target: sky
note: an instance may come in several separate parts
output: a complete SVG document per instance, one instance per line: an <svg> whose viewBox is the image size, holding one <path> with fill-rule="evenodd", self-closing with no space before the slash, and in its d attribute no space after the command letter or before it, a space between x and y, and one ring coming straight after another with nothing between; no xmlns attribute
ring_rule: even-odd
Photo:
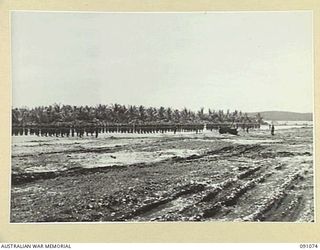
<svg viewBox="0 0 320 250"><path fill-rule="evenodd" d="M174 13L110 13L66 12L28 12L18 11L11 14L12 40L12 107L51 105L55 103L75 105L92 105L117 103L127 105L141 105L157 107L188 108L194 110L201 108L240 110L250 112L275 110L301 112L313 112L313 55L312 12L305 11L293 12L212 12Z"/></svg>

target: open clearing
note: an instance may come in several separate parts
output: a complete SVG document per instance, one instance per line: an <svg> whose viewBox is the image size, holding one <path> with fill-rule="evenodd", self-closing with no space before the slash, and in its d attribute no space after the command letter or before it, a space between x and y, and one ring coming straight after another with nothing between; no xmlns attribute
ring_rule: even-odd
<svg viewBox="0 0 320 250"><path fill-rule="evenodd" d="M276 130L275 136L271 136L268 130L255 130L248 133L241 131L238 136L220 135L216 132L168 134L107 134L101 137L67 138L24 136L12 136L12 181L11 204L11 222L74 222L141 221L287 221L310 222L314 220L313 160L312 127L301 127Z"/></svg>

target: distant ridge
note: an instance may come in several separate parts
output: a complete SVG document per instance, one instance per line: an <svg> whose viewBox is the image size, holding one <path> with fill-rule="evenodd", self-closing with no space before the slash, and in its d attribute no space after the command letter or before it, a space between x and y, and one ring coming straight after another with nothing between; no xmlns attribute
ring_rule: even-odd
<svg viewBox="0 0 320 250"><path fill-rule="evenodd" d="M311 113L299 113L295 112L279 111L262 111L264 112L254 112L248 113L249 116L253 116L257 114L258 113L262 116L264 120L284 121L312 121L313 119L313 114Z"/></svg>

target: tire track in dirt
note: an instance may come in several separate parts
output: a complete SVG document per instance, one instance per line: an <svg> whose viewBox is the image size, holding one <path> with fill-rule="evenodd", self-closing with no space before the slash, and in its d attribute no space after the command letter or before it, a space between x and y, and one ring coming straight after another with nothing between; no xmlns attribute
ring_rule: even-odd
<svg viewBox="0 0 320 250"><path fill-rule="evenodd" d="M137 216L139 216L152 210L162 205L172 201L176 199L185 195L188 195L203 191L205 187L203 184L190 184L192 185L187 185L183 186L180 190L170 195L169 197L163 198L149 204L146 204L140 207L125 215L124 215L117 219L118 220L127 220L132 219Z"/></svg>
<svg viewBox="0 0 320 250"><path fill-rule="evenodd" d="M261 205L260 205L256 211L249 215L244 217L242 220L245 221L261 221L266 220L266 219L270 213L274 213L274 210L278 208L281 204L288 194L287 195L287 190L295 184L298 180L301 175L301 173L300 172L296 172L287 178L287 180L279 187L274 191L273 191L269 197L264 199Z"/></svg>
<svg viewBox="0 0 320 250"><path fill-rule="evenodd" d="M182 196L177 196L173 199L167 201L159 206L155 206L151 209L142 214L138 216L133 217L132 220L144 220L148 221L149 220L154 221L160 219L169 214L177 213L182 210L187 206L192 206L198 203L203 199L210 199L210 197L217 195L222 190L233 184L236 180L230 178L223 182L215 185L201 184L199 185L203 185L203 188L197 192L186 194L180 195Z"/></svg>
<svg viewBox="0 0 320 250"><path fill-rule="evenodd" d="M228 208L235 206L240 198L247 192L252 189L269 177L269 174L266 174L242 183L237 186L232 188L231 190L225 190L225 192L215 199L210 203L206 204L202 204L202 206L198 210L198 214L196 217L200 218L200 220L207 220L208 218L223 217L229 213L232 208Z"/></svg>
<svg viewBox="0 0 320 250"><path fill-rule="evenodd" d="M313 197L305 197L310 195L309 194L308 188L312 190L312 176L309 172L312 164L308 163L302 163L300 157L295 158L291 158L292 163L289 164L285 161L281 163L273 160L266 165L270 166L274 165L272 169L266 168L266 172L274 173L273 178L270 178L256 188L249 191L243 198L237 207L227 216L227 220L239 220L258 221L262 220L273 221L296 221L303 209L309 211L312 206ZM308 212L308 216L312 221L312 216ZM308 181L304 179L308 177ZM311 202L307 202L310 198ZM307 208L307 203L310 205ZM255 216L256 213L259 214Z"/></svg>
<svg viewBox="0 0 320 250"><path fill-rule="evenodd" d="M307 197L306 190L308 189L307 184L308 180L306 180L307 175L306 171L302 165L299 167L303 168L296 171L297 177L292 182L285 190L285 194L282 200L277 203L268 211L264 214L261 220L266 221L296 221L300 216L303 211L311 211L307 207L308 201L312 203L314 197ZM309 219L305 221L310 221L313 219Z"/></svg>
<svg viewBox="0 0 320 250"><path fill-rule="evenodd" d="M171 199L167 199L164 201L158 201L154 203L146 209L143 209L143 213L126 219L151 221L158 220L164 221L165 220L178 220L184 220L188 217L188 220L199 220L203 217L207 217L208 213L211 208L202 212L206 215L198 215L202 213L198 212L195 216L187 216L190 212L194 215L194 208L202 204L208 204L219 194L228 190L232 190L231 193L224 202L224 206L229 206L233 203L245 192L252 187L258 181L262 181L261 177L251 182L249 181L243 186L239 183L253 175L260 170L260 167L254 167L241 172L235 177L226 179L226 180L217 184L209 183L202 183L197 185L202 185L202 189L195 192L184 193L181 195L176 195ZM241 188L235 188L240 185Z"/></svg>

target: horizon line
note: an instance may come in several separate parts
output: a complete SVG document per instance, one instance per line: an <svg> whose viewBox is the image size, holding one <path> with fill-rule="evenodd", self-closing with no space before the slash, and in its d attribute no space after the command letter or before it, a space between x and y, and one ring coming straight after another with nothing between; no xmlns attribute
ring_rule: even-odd
<svg viewBox="0 0 320 250"><path fill-rule="evenodd" d="M140 104L123 104L115 102L114 103L102 104L104 103L90 104L85 104L77 105L71 104L57 103L42 105L34 105L30 106L26 105L20 106L11 106L12 109L19 108L17 109L26 108L30 109L40 107L45 107L57 105L64 106L74 106L79 107L81 106L96 107L100 105L104 105L109 106L116 104L123 106L129 107L130 106L137 106L135 107L143 106L146 108L161 108L159 107L170 108L176 110L187 109L191 111L198 111L203 108L207 113L209 109L213 111L220 111L218 110L234 112L235 111L240 111L244 113L253 113L274 112L284 112L293 113L308 114L312 114L315 112L313 111L304 111L274 110L275 109L271 110L249 111L245 111L240 109L233 109L229 108L225 109L221 108L214 109L216 108L203 107L203 106L196 109L189 108L185 106L180 108L169 106L162 105L160 106L152 106Z"/></svg>

